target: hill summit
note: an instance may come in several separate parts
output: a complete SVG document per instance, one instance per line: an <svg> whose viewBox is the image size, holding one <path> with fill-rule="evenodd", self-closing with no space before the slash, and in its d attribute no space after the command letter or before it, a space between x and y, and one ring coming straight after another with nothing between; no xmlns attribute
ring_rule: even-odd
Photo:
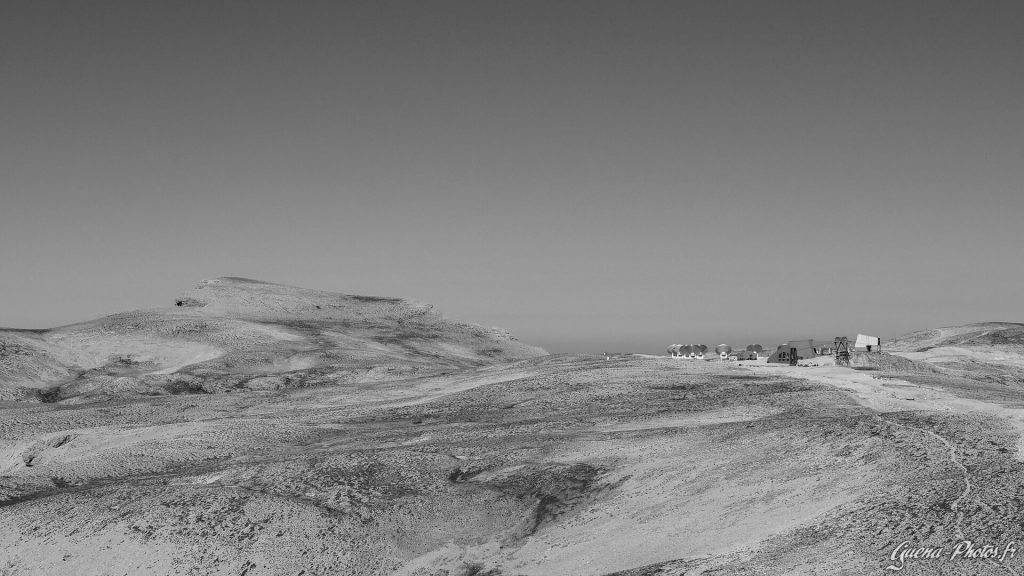
<svg viewBox="0 0 1024 576"><path fill-rule="evenodd" d="M31 399L66 401L143 394L207 393L251 389L275 389L329 384L377 382L513 361L547 354L543 349L523 344L506 331L446 319L431 304L399 298L342 294L232 277L203 280L165 307L120 313L83 323L45 330L0 330L0 400Z"/></svg>

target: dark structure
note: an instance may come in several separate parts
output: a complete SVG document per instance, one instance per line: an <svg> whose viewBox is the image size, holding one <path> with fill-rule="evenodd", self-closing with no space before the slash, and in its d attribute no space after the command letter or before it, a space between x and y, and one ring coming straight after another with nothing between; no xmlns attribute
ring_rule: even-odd
<svg viewBox="0 0 1024 576"><path fill-rule="evenodd" d="M833 342L835 358L835 366L850 366L850 344L848 338L844 336L841 337L836 337Z"/></svg>
<svg viewBox="0 0 1024 576"><path fill-rule="evenodd" d="M813 345L813 340L793 340L778 347L775 353L770 356L768 360L769 363L777 363L795 365L797 361L815 357L817 354Z"/></svg>
<svg viewBox="0 0 1024 576"><path fill-rule="evenodd" d="M196 299L192 298L180 298L174 301L177 307L201 307L206 306L206 303Z"/></svg>

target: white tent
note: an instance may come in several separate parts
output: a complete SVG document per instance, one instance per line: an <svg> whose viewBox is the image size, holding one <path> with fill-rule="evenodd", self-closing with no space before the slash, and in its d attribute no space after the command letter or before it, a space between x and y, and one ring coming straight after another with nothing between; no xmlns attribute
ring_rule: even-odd
<svg viewBox="0 0 1024 576"><path fill-rule="evenodd" d="M880 350L880 339L876 337L858 334L854 347L855 350L874 351Z"/></svg>

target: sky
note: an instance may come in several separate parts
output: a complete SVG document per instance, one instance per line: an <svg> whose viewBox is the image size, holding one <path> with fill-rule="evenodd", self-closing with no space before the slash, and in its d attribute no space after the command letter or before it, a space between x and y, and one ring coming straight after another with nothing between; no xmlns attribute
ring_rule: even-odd
<svg viewBox="0 0 1024 576"><path fill-rule="evenodd" d="M887 338L914 330L984 321L1023 321L1024 239L1024 4L1019 2L873 1L541 1L67 2L23 0L0 5L0 326L30 328L62 325L130 309L164 306L204 277L237 276L353 294L408 297L433 303L449 318L505 327L522 340L559 352L661 352L672 343L776 344L790 339L872 334Z"/></svg>

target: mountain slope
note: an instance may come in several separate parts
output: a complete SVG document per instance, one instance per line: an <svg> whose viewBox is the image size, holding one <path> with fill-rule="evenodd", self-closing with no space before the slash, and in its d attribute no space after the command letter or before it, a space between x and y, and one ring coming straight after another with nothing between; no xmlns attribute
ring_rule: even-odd
<svg viewBox="0 0 1024 576"><path fill-rule="evenodd" d="M445 319L432 305L404 299L346 295L237 278L218 278L201 282L165 308L120 313L84 323L46 330L0 330L0 400L23 399L64 400L138 394L196 393L243 389L268 389L337 383L388 380L523 359L545 354L544 350L521 343L505 331Z"/></svg>

